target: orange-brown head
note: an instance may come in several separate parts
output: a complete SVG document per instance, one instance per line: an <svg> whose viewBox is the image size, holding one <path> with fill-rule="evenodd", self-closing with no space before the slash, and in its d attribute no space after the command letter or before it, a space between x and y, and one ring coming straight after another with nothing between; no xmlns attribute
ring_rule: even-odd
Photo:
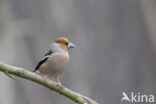
<svg viewBox="0 0 156 104"><path fill-rule="evenodd" d="M69 43L70 43L68 39L65 37L60 37L56 39L55 42L58 43L66 43L64 42Z"/></svg>
<svg viewBox="0 0 156 104"><path fill-rule="evenodd" d="M55 42L56 43L58 44L60 48L66 52L67 51L69 50L67 49L74 48L76 46L70 42L66 37L60 37L56 39Z"/></svg>

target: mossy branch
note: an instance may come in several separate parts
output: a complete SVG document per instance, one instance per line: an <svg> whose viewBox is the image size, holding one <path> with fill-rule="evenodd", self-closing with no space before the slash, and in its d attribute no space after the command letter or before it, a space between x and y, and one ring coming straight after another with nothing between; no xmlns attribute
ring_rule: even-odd
<svg viewBox="0 0 156 104"><path fill-rule="evenodd" d="M43 79L40 75L38 75L35 73L29 71L23 68L16 67L0 62L0 71L1 71L11 78L14 79L16 79L11 75L14 75L25 79L30 80L46 87L53 91L55 91L65 96L75 102L79 104L98 104L98 103L89 98L79 94L64 87L62 88L58 88L57 83L51 80L47 80Z"/></svg>

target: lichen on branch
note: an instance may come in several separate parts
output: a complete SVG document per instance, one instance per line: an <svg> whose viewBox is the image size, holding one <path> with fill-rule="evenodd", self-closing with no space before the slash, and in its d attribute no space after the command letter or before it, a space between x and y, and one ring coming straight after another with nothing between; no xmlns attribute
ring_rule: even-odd
<svg viewBox="0 0 156 104"><path fill-rule="evenodd" d="M23 68L16 67L0 62L0 71L2 72L9 77L13 79L15 79L15 77L13 75L35 82L48 88L51 90L55 91L65 96L75 102L79 104L98 104L98 103L87 97L75 92L68 89L63 86L62 88L58 88L57 83L51 80L46 79L48 80L43 79L40 75L38 75L35 73L29 71Z"/></svg>

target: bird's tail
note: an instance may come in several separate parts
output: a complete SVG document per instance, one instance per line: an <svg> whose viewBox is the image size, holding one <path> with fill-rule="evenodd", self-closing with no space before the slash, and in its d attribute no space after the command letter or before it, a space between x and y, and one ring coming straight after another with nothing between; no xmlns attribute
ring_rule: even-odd
<svg viewBox="0 0 156 104"><path fill-rule="evenodd" d="M35 69L31 72L36 72L38 70L36 69Z"/></svg>

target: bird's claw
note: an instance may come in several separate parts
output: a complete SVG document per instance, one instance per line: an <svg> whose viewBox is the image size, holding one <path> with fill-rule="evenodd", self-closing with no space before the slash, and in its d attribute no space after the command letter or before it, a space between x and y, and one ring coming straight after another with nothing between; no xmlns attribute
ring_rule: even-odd
<svg viewBox="0 0 156 104"><path fill-rule="evenodd" d="M60 83L57 84L58 88L63 88L62 84Z"/></svg>

